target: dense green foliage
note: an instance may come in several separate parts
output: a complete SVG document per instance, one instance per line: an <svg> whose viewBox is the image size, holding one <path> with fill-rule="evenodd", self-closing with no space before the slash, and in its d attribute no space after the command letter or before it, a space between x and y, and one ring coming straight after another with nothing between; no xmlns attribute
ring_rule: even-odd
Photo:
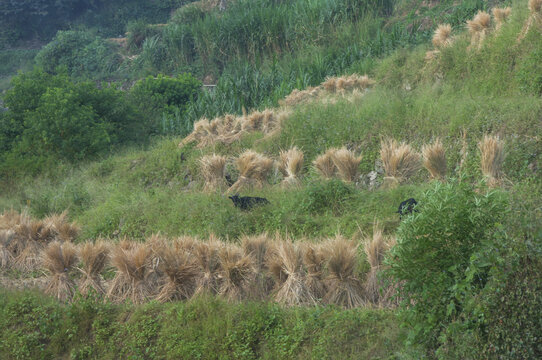
<svg viewBox="0 0 542 360"><path fill-rule="evenodd" d="M497 193L492 192L482 196L477 195L470 185L454 180L446 184L438 183L419 200L422 205L415 209L419 212L403 221L397 232L397 245L390 251L388 263L390 277L400 284L399 293L403 309L401 313L403 320L412 329L410 339L415 342L423 342L435 348L441 333L462 312L468 297L478 293L486 284L490 264L479 261L477 253L494 241L496 231L504 216L504 205L496 198Z"/></svg>
<svg viewBox="0 0 542 360"><path fill-rule="evenodd" d="M199 298L186 303L180 302L165 305L154 303L138 307L127 305L115 306L92 299L81 299L70 305L61 305L51 299L33 293L19 294L7 293L3 291L0 295L0 357L4 359L41 358L46 359L66 356L75 359L99 358L104 359L145 359L160 358L183 359L193 358L216 359L290 359L301 358L336 359L387 358L402 350L399 340L402 334L395 324L391 313L387 311L358 309L349 311L340 310L332 307L300 308L286 309L272 303L253 303L233 304L214 298Z"/></svg>

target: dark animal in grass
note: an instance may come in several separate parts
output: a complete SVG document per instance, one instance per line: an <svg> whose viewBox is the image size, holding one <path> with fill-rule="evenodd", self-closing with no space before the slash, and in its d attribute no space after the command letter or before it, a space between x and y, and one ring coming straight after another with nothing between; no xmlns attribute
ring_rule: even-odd
<svg viewBox="0 0 542 360"><path fill-rule="evenodd" d="M230 174L225 174L225 178L229 188L230 187L235 183L235 182L232 178Z"/></svg>
<svg viewBox="0 0 542 360"><path fill-rule="evenodd" d="M410 198L400 203L397 213L399 213L402 220L403 216L410 215L413 211L415 212L419 212L415 208L417 204L417 202L414 198Z"/></svg>
<svg viewBox="0 0 542 360"><path fill-rule="evenodd" d="M229 196L229 197L233 202L235 206L236 207L241 209L242 210L249 210L255 206L269 204L269 201L267 199L259 197L251 197L247 196L245 197L241 197L238 195Z"/></svg>

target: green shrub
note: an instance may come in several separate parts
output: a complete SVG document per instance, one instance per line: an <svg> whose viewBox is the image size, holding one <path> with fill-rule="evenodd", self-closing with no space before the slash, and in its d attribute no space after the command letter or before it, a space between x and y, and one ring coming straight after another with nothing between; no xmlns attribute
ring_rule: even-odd
<svg viewBox="0 0 542 360"><path fill-rule="evenodd" d="M173 127L164 121L164 116L169 119L176 119L174 129L178 129L180 135L186 135L191 129L191 122L185 123L184 114L187 108L191 102L196 101L201 92L201 83L190 74L181 74L176 77L168 77L161 74L156 77L150 76L137 82L132 89L130 94L133 102L145 116L149 122L147 125L152 133L170 134L167 130Z"/></svg>
<svg viewBox="0 0 542 360"><path fill-rule="evenodd" d="M492 192L482 195L475 192L471 185L453 180L445 184L437 183L419 200L419 211L402 222L397 233L397 244L391 251L387 261L389 268L388 273L396 282L400 282L399 295L401 302L400 314L403 322L410 328L409 341L425 343L431 349L437 348L440 336L448 324L461 314L468 298L479 292L486 284L490 264L478 261L474 255L493 240L498 224L505 214L504 203L497 192Z"/></svg>
<svg viewBox="0 0 542 360"><path fill-rule="evenodd" d="M314 183L305 188L302 194L300 194L300 205L303 210L312 213L323 213L329 211L336 215L340 215L343 210L346 203L353 197L355 192L354 188L337 179L331 179L333 180Z"/></svg>

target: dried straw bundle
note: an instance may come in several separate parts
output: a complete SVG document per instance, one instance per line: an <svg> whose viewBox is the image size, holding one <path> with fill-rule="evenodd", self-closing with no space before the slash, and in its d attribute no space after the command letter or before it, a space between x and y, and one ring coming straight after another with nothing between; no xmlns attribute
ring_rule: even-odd
<svg viewBox="0 0 542 360"><path fill-rule="evenodd" d="M228 192L236 192L243 188L253 186L262 187L267 177L273 166L273 161L263 155L251 150L247 150L240 155L236 162L237 167L239 171L239 178L228 190Z"/></svg>
<svg viewBox="0 0 542 360"><path fill-rule="evenodd" d="M518 42L522 40L526 35L529 31L532 26L536 25L540 28L542 28L542 0L529 0L528 5L529 10L530 14L518 38Z"/></svg>
<svg viewBox="0 0 542 360"><path fill-rule="evenodd" d="M218 273L220 266L220 256L219 258L220 251L223 245L219 240L211 239L207 242L198 242L194 248L194 254L198 267L199 275L196 286L195 294L209 293L214 294L218 293L219 286L218 283Z"/></svg>
<svg viewBox="0 0 542 360"><path fill-rule="evenodd" d="M388 139L381 142L381 146L380 155L386 176L385 181L385 185L390 186L403 182L414 175L421 168L420 159L420 155L413 150L410 146L404 142L399 144L395 139Z"/></svg>
<svg viewBox="0 0 542 360"><path fill-rule="evenodd" d="M495 26L495 30L498 31L502 28L503 25L509 17L511 13L511 7L508 7L504 8L493 8L492 11L493 16L495 20L496 25Z"/></svg>
<svg viewBox="0 0 542 360"><path fill-rule="evenodd" d="M256 236L243 236L241 239L241 246L243 250L243 253L251 258L254 264L256 276L251 293L248 297L255 299L264 299L272 289L273 285L273 279L267 274L266 260L270 245L270 241L268 236L266 233Z"/></svg>
<svg viewBox="0 0 542 360"><path fill-rule="evenodd" d="M318 98L322 90L321 86L316 87L309 87L303 90L294 89L284 100L278 101L282 105L291 106L299 104L308 102L314 99Z"/></svg>
<svg viewBox="0 0 542 360"><path fill-rule="evenodd" d="M333 160L333 154L338 150L334 148L329 148L324 154L320 155L313 161L313 165L314 165L317 171L324 179L328 180L332 178L336 173L337 169Z"/></svg>
<svg viewBox="0 0 542 360"><path fill-rule="evenodd" d="M340 236L334 238L324 243L322 248L326 257L328 274L325 281L327 292L323 299L326 303L339 305L345 308L352 308L360 306L364 304L362 292L362 286L360 281L355 274L355 270L357 259L357 246L352 242Z"/></svg>
<svg viewBox="0 0 542 360"><path fill-rule="evenodd" d="M67 215L69 214L65 211L60 214L53 214L44 219L45 226L51 229L55 233L56 237L59 241L67 241L72 242L76 239L80 232L80 226L75 222L69 223Z"/></svg>
<svg viewBox="0 0 542 360"><path fill-rule="evenodd" d="M446 155L445 154L444 148L439 138L437 138L433 144L429 145L424 145L422 149L423 163L424 167L428 170L432 179L439 179L441 180L445 178L447 169Z"/></svg>
<svg viewBox="0 0 542 360"><path fill-rule="evenodd" d="M79 290L81 294L87 294L92 290L101 295L105 295L105 290L103 286L101 277L100 275L107 263L109 258L109 249L107 244L104 240L100 240L95 243L88 243L83 244L79 251L79 257L84 265L80 270L83 276L80 281Z"/></svg>
<svg viewBox="0 0 542 360"><path fill-rule="evenodd" d="M75 292L75 284L72 279L68 276L68 273L76 263L77 259L75 246L73 244L66 242L62 244L56 241L49 244L45 249L41 255L43 265L50 273L45 293L53 296L62 302L71 300Z"/></svg>
<svg viewBox="0 0 542 360"><path fill-rule="evenodd" d="M215 140L215 136L212 132L210 128L210 124L208 119L203 118L194 123L193 127L193 131L188 136L183 139L179 145L181 147L189 143L194 141L198 143L198 147L204 147L213 144Z"/></svg>
<svg viewBox="0 0 542 360"><path fill-rule="evenodd" d="M312 305L316 304L316 299L308 287L306 281L306 273L303 267L302 259L303 255L300 248L289 241L278 241L273 244L273 247L268 254L267 263L268 268L275 281L276 286L274 295L275 300L289 306L300 305Z"/></svg>
<svg viewBox="0 0 542 360"><path fill-rule="evenodd" d="M28 219L15 228L15 236L9 245L9 249L14 257L14 267L24 272L31 272L39 269L41 261L40 254L44 247L55 239L56 233L50 224L42 220L34 220Z"/></svg>
<svg viewBox="0 0 542 360"><path fill-rule="evenodd" d="M424 59L425 59L426 62L430 62L436 59L440 53L440 51L438 50L429 50L431 51L427 51Z"/></svg>
<svg viewBox="0 0 542 360"><path fill-rule="evenodd" d="M15 233L11 230L0 230L0 268L5 269L10 268L12 264L14 259L12 254L9 250L9 245L15 236Z"/></svg>
<svg viewBox="0 0 542 360"><path fill-rule="evenodd" d="M283 174L284 178L281 184L285 187L294 186L299 185L300 181L299 177L303 167L304 157L303 152L298 149L296 146L286 151L281 151L279 155L280 160L279 165L279 171Z"/></svg>
<svg viewBox="0 0 542 360"><path fill-rule="evenodd" d="M343 93L346 91L351 91L355 89L364 90L375 84L375 81L371 79L366 75L361 76L357 74L352 74L352 75L340 77L332 77L327 79L322 85L325 90L331 93Z"/></svg>
<svg viewBox="0 0 542 360"><path fill-rule="evenodd" d="M488 13L483 11L479 11L472 20L467 20L467 26L468 30L471 35L471 41L470 48L480 48L482 45L490 30L491 17Z"/></svg>
<svg viewBox="0 0 542 360"><path fill-rule="evenodd" d="M28 214L26 211L20 213L12 209L10 210L5 210L0 216L0 230L12 230L19 225L26 222L30 221Z"/></svg>
<svg viewBox="0 0 542 360"><path fill-rule="evenodd" d="M317 299L322 299L326 293L326 289L324 280L325 257L320 245L307 242L302 244L301 248L303 256L303 262L307 273L305 283L311 294Z"/></svg>
<svg viewBox="0 0 542 360"><path fill-rule="evenodd" d="M226 187L227 183L225 177L226 157L224 156L214 154L212 155L203 156L199 161L200 163L200 170L205 182L204 191L211 191L220 190Z"/></svg>
<svg viewBox="0 0 542 360"><path fill-rule="evenodd" d="M111 258L111 264L118 270L111 284L106 296L114 302L120 303L129 299L135 304L140 304L152 298L154 287L151 281L149 281L149 275L151 268L151 249L145 244L134 244L127 249L119 244L113 248Z"/></svg>
<svg viewBox="0 0 542 360"><path fill-rule="evenodd" d="M383 305L389 301L391 295L392 289L382 289L383 285L378 277L381 270L385 254L394 244L395 239L384 236L383 232L378 223L375 223L373 230L373 234L372 238L366 238L364 245L364 251L370 266L370 270L367 276L365 287L365 292L368 299L370 301L374 304Z"/></svg>
<svg viewBox="0 0 542 360"><path fill-rule="evenodd" d="M343 148L336 150L331 154L331 158L334 165L340 178L346 182L353 182L358 179L359 171L359 165L362 159L361 155L357 157L355 155L353 152L343 147Z"/></svg>
<svg viewBox="0 0 542 360"><path fill-rule="evenodd" d="M451 37L452 29L451 25L447 24L440 24L435 31L432 39L432 43L436 49L442 49L446 47L451 45L453 41Z"/></svg>
<svg viewBox="0 0 542 360"><path fill-rule="evenodd" d="M242 248L229 244L222 248L219 254L220 264L218 275L219 281L219 289L218 294L232 301L238 301L251 295L251 287L254 283L256 276L256 269L253 258L244 254Z"/></svg>
<svg viewBox="0 0 542 360"><path fill-rule="evenodd" d="M189 299L193 295L196 288L196 284L198 273L198 267L195 260L190 253L179 249L176 245L168 246L162 250L162 261L160 265L161 270L166 276L166 280L162 287L156 299L161 302Z"/></svg>
<svg viewBox="0 0 542 360"><path fill-rule="evenodd" d="M481 171L488 180L488 185L491 187L498 186L502 175L502 166L505 157L504 146L504 142L497 137L498 136L485 135L483 139L477 144L481 155Z"/></svg>

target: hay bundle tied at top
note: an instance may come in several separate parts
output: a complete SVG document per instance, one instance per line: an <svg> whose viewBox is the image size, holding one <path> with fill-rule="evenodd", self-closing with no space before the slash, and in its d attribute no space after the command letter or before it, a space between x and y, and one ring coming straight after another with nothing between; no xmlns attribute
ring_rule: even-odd
<svg viewBox="0 0 542 360"><path fill-rule="evenodd" d="M199 242L195 245L193 255L197 263L199 275L197 279L195 295L204 294L202 293L214 294L218 293L219 286L218 279L218 274L220 266L220 259L219 255L223 244L216 239L212 238L205 242Z"/></svg>
<svg viewBox="0 0 542 360"><path fill-rule="evenodd" d="M305 282L307 287L312 295L319 300L323 298L326 293L326 288L324 282L325 259L325 255L320 245L307 242L301 245L301 249L303 254L303 262L307 273Z"/></svg>
<svg viewBox="0 0 542 360"><path fill-rule="evenodd" d="M325 279L327 291L324 297L324 301L329 304L335 304L347 308L352 308L360 306L364 304L362 285L355 273L357 261L357 247L355 243L340 236L336 236L335 238L328 241L323 244L323 250L327 261L326 265L328 273Z"/></svg>
<svg viewBox="0 0 542 360"><path fill-rule="evenodd" d="M56 233L50 225L42 220L33 220L29 219L22 223L15 228L15 237L10 243L10 250L14 257L14 267L23 272L31 272L39 269L40 265L40 253L47 245L55 239Z"/></svg>
<svg viewBox="0 0 542 360"><path fill-rule="evenodd" d="M86 242L80 248L79 253L79 257L83 265L81 269L82 277L79 284L79 290L81 294L86 294L92 291L94 291L99 294L105 295L105 291L102 280L101 275L109 259L109 248L107 242L100 240L95 243Z"/></svg>
<svg viewBox="0 0 542 360"><path fill-rule="evenodd" d="M351 151L344 147L335 151L331 154L331 158L339 176L343 181L348 182L353 182L357 180L359 175L359 165L362 159L362 156L357 156Z"/></svg>
<svg viewBox="0 0 542 360"><path fill-rule="evenodd" d="M280 100L278 104L290 106L296 105L302 103L308 102L311 100L318 98L319 94L320 94L323 87L319 86L317 87L309 87L303 90L294 89L284 100Z"/></svg>
<svg viewBox="0 0 542 360"><path fill-rule="evenodd" d="M529 12L529 16L518 38L518 41L521 41L526 35L529 31L533 25L538 27L541 32L542 30L542 0L529 0L528 4Z"/></svg>
<svg viewBox="0 0 542 360"><path fill-rule="evenodd" d="M226 157L219 155L214 154L210 155L204 156L199 160L200 164L200 170L205 182L204 191L211 191L220 190L226 187L225 171L226 165Z"/></svg>
<svg viewBox="0 0 542 360"><path fill-rule="evenodd" d="M470 48L480 48L482 45L490 30L491 16L487 12L479 11L472 20L467 20L467 28L471 36L471 41Z"/></svg>
<svg viewBox="0 0 542 360"><path fill-rule="evenodd" d="M286 151L281 151L279 157L280 158L279 167L280 172L283 174L284 178L281 184L286 187L299 185L300 181L299 177L303 167L304 157L303 153L296 146Z"/></svg>
<svg viewBox="0 0 542 360"><path fill-rule="evenodd" d="M384 185L390 187L394 186L407 180L415 174L421 168L420 155L413 150L406 142L400 143L393 139L382 140L381 146L380 155L386 176Z"/></svg>
<svg viewBox="0 0 542 360"><path fill-rule="evenodd" d="M43 267L49 272L49 275L47 285L45 292L63 302L71 300L75 292L75 284L69 276L69 272L77 262L76 249L74 245L68 242L62 243L56 241L49 244L41 254Z"/></svg>
<svg viewBox="0 0 542 360"><path fill-rule="evenodd" d="M502 175L502 167L505 157L504 146L504 142L497 137L498 136L485 135L483 139L478 143L478 147L481 157L481 171L488 180L488 185L491 187L497 186L500 182Z"/></svg>
<svg viewBox="0 0 542 360"><path fill-rule="evenodd" d="M338 150L334 148L330 148L323 154L318 156L313 162L313 164L318 173L325 179L328 180L332 178L336 173L337 169L333 161L333 153Z"/></svg>
<svg viewBox="0 0 542 360"><path fill-rule="evenodd" d="M499 31L502 27L509 17L511 13L511 7L507 7L505 8L493 8L492 11L493 16L495 20L496 25L495 26L496 31Z"/></svg>
<svg viewBox="0 0 542 360"><path fill-rule="evenodd" d="M9 250L9 243L14 239L15 234L13 230L0 230L0 268L5 269L10 268L12 264L14 259L12 254Z"/></svg>
<svg viewBox="0 0 542 360"><path fill-rule="evenodd" d="M228 192L236 192L243 188L255 186L262 187L273 166L273 160L270 159L263 155L251 150L247 150L240 155L236 162L239 173L239 178L228 190Z"/></svg>
<svg viewBox="0 0 542 360"><path fill-rule="evenodd" d="M128 246L118 244L113 249L111 255L111 264L116 268L116 274L111 283L108 291L107 296L111 301L119 303L123 302L129 299L135 304L140 304L152 298L152 296L155 290L154 285L149 279L149 275L151 271L151 250L146 244L135 244Z"/></svg>
<svg viewBox="0 0 542 360"><path fill-rule="evenodd" d="M199 147L205 147L214 143L216 139L217 134L214 132L208 119L202 118L194 123L193 127L193 131L187 136L183 139L179 145L181 147L191 142L197 142Z"/></svg>
<svg viewBox="0 0 542 360"><path fill-rule="evenodd" d="M199 271L196 261L191 253L179 246L171 245L162 250L162 261L160 265L161 270L166 276L166 280L161 289L156 299L161 302L165 302L172 301L189 299L194 293L196 289L196 283Z"/></svg>
<svg viewBox="0 0 542 360"><path fill-rule="evenodd" d="M452 44L452 39L451 37L452 29L451 25L447 24L440 24L435 31L432 39L432 43L436 49L442 49Z"/></svg>
<svg viewBox="0 0 542 360"><path fill-rule="evenodd" d="M253 286L256 278L256 269L254 261L250 256L244 254L242 248L229 244L221 248L219 254L220 263L218 272L219 286L218 294L229 300L239 300L247 298L251 295L251 286Z"/></svg>
<svg viewBox="0 0 542 360"><path fill-rule="evenodd" d="M243 250L243 253L251 258L254 264L256 276L251 290L252 292L248 297L255 299L264 299L272 289L273 285L273 281L267 272L266 262L267 254L271 245L268 235L264 233L256 236L243 236L241 239L241 246Z"/></svg>
<svg viewBox="0 0 542 360"><path fill-rule="evenodd" d="M306 273L303 264L302 257L303 255L299 247L289 241L277 241L268 253L267 266L275 281L275 290L274 297L276 301L289 306L300 305L312 305L316 304L317 300L308 287L306 281Z"/></svg>
<svg viewBox="0 0 542 360"><path fill-rule="evenodd" d="M388 305L393 292L393 287L384 288L384 284L379 278L385 254L395 244L395 239L385 236L381 228L378 223L375 223L373 230L373 236L365 239L364 248L365 253L370 266L370 270L365 283L365 293L368 300L377 305Z"/></svg>
<svg viewBox="0 0 542 360"><path fill-rule="evenodd" d="M428 170L432 179L436 179L443 180L446 176L447 168L447 164L445 152L443 145L438 137L433 144L429 145L424 145L422 149L423 163L424 167Z"/></svg>
<svg viewBox="0 0 542 360"><path fill-rule="evenodd" d="M323 88L327 91L331 93L343 93L346 91L351 91L355 89L364 90L375 84L375 81L371 79L366 75L361 76L357 74L352 74L352 75L340 77L332 77L325 80L322 84Z"/></svg>

